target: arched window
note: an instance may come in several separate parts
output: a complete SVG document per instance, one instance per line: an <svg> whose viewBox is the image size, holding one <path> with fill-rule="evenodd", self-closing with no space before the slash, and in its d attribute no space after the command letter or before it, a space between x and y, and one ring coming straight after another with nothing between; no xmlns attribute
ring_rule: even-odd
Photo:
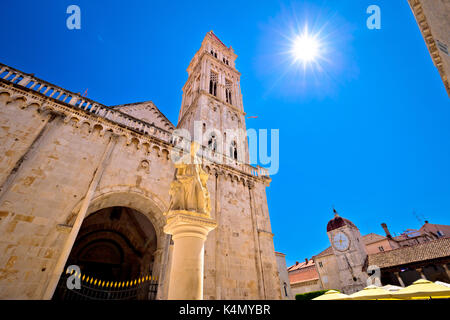
<svg viewBox="0 0 450 320"><path fill-rule="evenodd" d="M232 104L231 95L232 97L232 82L226 79L225 82L225 90L226 102L230 104Z"/></svg>
<svg viewBox="0 0 450 320"><path fill-rule="evenodd" d="M208 147L214 151L217 151L217 145L216 138L215 134L212 134L208 142Z"/></svg>
<svg viewBox="0 0 450 320"><path fill-rule="evenodd" d="M232 141L232 142L230 146L230 157L236 160L237 160L237 146L236 141Z"/></svg>
<svg viewBox="0 0 450 320"><path fill-rule="evenodd" d="M216 72L211 71L210 74L210 78L209 93L212 95L217 96L217 88L218 76Z"/></svg>

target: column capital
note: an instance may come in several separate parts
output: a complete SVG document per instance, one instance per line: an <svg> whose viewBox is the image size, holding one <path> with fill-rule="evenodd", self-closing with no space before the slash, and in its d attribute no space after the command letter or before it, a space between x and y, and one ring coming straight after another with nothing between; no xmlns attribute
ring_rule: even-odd
<svg viewBox="0 0 450 320"><path fill-rule="evenodd" d="M209 232L217 227L216 221L205 215L185 210L178 210L174 211L169 211L166 224L164 228L164 232L172 235L174 240L181 237L188 237L186 236L197 237L206 240L207 235Z"/></svg>

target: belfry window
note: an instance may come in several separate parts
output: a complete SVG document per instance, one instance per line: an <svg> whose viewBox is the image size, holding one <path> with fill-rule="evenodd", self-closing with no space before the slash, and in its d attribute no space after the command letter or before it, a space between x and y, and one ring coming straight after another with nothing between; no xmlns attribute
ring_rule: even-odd
<svg viewBox="0 0 450 320"><path fill-rule="evenodd" d="M230 146L230 157L236 160L237 160L237 146L236 141L233 141Z"/></svg>
<svg viewBox="0 0 450 320"><path fill-rule="evenodd" d="M225 82L225 91L226 101L227 103L232 104L232 82L226 79Z"/></svg>
<svg viewBox="0 0 450 320"><path fill-rule="evenodd" d="M217 151L217 145L216 138L215 134L212 134L208 142L208 147L214 151L214 152Z"/></svg>
<svg viewBox="0 0 450 320"><path fill-rule="evenodd" d="M209 89L209 93L215 96L217 96L217 88L218 76L216 72L211 71L210 74L210 80Z"/></svg>

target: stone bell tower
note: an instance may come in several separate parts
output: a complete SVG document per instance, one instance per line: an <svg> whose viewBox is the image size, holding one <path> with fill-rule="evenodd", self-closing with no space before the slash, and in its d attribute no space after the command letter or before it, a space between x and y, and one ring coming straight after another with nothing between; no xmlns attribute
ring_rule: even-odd
<svg viewBox="0 0 450 320"><path fill-rule="evenodd" d="M327 223L327 234L329 238L333 252L336 258L341 286L342 291L347 294L350 294L363 289L367 286L367 278L368 280L367 269L368 255L359 230L350 220L340 217L334 209L335 217Z"/></svg>
<svg viewBox="0 0 450 320"><path fill-rule="evenodd" d="M200 48L191 61L187 70L188 78L183 88L183 93L177 128L188 130L192 138L201 136L199 143L213 151L240 162L248 163L248 147L245 134L246 129L240 84L240 74L235 67L235 61L237 56L231 46L227 47L222 42L211 30L206 35Z"/></svg>

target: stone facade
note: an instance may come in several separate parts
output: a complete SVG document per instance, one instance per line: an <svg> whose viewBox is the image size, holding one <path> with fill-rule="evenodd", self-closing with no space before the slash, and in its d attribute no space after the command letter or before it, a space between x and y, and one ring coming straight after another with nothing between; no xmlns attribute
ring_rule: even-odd
<svg viewBox="0 0 450 320"><path fill-rule="evenodd" d="M450 80L449 82L450 69L450 0L408 0L413 13L415 17L429 51L432 59L440 74L445 87L449 96L450 96Z"/></svg>
<svg viewBox="0 0 450 320"><path fill-rule="evenodd" d="M276 257L277 261L278 270L280 281L281 295L282 299L286 300L290 300L294 299L294 296L292 292L286 264L285 254L279 252L275 252Z"/></svg>
<svg viewBox="0 0 450 320"><path fill-rule="evenodd" d="M170 207L169 189L174 177L175 167L171 157L176 148L172 134L175 128L151 102L109 107L7 66L0 65L0 165L0 299L51 299L55 284L54 279L59 277L75 244L81 243L78 236L90 226L83 223L77 230L77 221L87 219L92 215L114 207L125 208L141 214L134 218L138 225L143 216L153 226L152 232L141 232L142 239L136 236L130 243L142 251L144 267L159 279L158 299L167 299L173 241L163 231L166 220L164 214ZM211 199L211 216L219 226L209 233L205 245L203 299L279 299L281 292L265 190L271 181L265 169L248 165L246 140L236 139L236 147L202 154L200 163L208 176L207 186ZM221 43L213 33L209 31L188 69L189 77L184 89L183 99L178 127L193 130L193 120L206 121L208 126L215 126L222 121L221 132L238 127L246 129L239 84L239 74L234 67L235 54ZM205 85L209 80L211 69L220 77L218 95L208 94ZM111 223L118 227L119 221L105 219L95 224L99 229ZM226 59L217 58L210 53L211 49L226 54ZM208 141L203 142L202 151L208 150ZM214 112L221 117L210 117ZM240 150L235 158L235 149Z"/></svg>

